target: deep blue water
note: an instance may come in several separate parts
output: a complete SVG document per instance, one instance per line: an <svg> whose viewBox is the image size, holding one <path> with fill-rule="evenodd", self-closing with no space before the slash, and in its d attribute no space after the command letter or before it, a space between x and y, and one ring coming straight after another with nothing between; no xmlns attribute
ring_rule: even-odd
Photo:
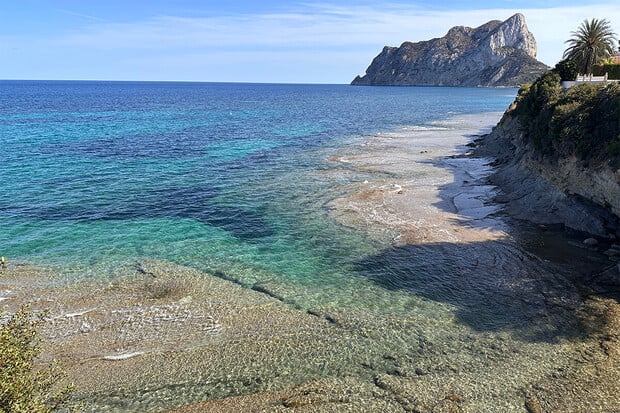
<svg viewBox="0 0 620 413"><path fill-rule="evenodd" d="M515 89L354 87L343 85L290 85L195 83L2 81L0 85L0 126L2 195L0 199L0 254L10 259L78 268L83 272L145 257L165 259L213 271L225 270L249 282L263 273L307 282L312 279L343 274L365 255L383 248L368 241L363 233L337 225L321 207L336 183L312 173L328 168L326 157L355 138L404 126L419 125L461 114L503 111L514 98Z"/></svg>

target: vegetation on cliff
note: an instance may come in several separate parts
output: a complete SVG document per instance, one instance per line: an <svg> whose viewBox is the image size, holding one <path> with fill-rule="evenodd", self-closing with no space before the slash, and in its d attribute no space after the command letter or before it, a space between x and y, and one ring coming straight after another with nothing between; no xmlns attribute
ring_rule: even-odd
<svg viewBox="0 0 620 413"><path fill-rule="evenodd" d="M609 80L610 79L620 80L620 63L607 63L609 64L594 65L592 69L592 74L595 76L603 76L607 75Z"/></svg>
<svg viewBox="0 0 620 413"><path fill-rule="evenodd" d="M616 168L620 167L620 84L612 83L604 85L587 83L562 90L560 74L554 70L542 76L532 84L523 86L520 90L514 106L514 114L519 118L521 126L525 133L526 142L531 142L536 151L542 156L548 158L574 156L592 166L607 164Z"/></svg>

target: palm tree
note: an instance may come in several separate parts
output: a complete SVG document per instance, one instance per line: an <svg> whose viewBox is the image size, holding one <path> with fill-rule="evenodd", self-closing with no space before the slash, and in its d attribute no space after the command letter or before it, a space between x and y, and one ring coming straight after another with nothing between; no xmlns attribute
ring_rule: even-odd
<svg viewBox="0 0 620 413"><path fill-rule="evenodd" d="M582 74L590 74L593 65L601 61L610 57L614 54L614 45L616 38L616 34L611 30L610 23L605 19L598 20L593 18L591 21L584 20L578 30L571 32L573 37L565 42L570 45L564 52L563 58L575 61Z"/></svg>

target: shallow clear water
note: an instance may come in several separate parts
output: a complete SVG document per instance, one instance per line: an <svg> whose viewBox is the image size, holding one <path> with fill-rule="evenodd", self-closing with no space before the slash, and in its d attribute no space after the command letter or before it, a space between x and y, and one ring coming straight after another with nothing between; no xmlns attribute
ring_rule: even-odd
<svg viewBox="0 0 620 413"><path fill-rule="evenodd" d="M0 139L2 143L0 215L0 254L9 259L52 267L71 285L60 288L67 304L43 291L44 305L54 303L66 339L50 338L51 350L82 360L70 372L95 386L78 394L92 411L158 411L196 401L287 388L320 377L352 377L371 385L380 373L399 377L413 385L411 394L428 404L455 392L465 396L467 412L523 411L523 389L574 363L578 329L572 307L578 302L576 290L542 262L508 239L453 243L449 239L417 245L396 245L386 226L343 225L332 208L335 200L349 198L367 178L374 185L433 180L432 172L451 175L447 166L436 168L413 143L408 153L425 159L429 168L418 175L372 164L403 149L396 145L388 155L366 143L406 136L426 136L425 147L433 151L430 135L449 140L505 110L516 94L515 89L350 87L342 85L270 85L244 84L2 81L0 85ZM190 266L279 298L291 307L224 281L214 292L186 277ZM170 302L142 299L158 281L180 290ZM129 277L115 285L106 280L136 274L136 261L163 276L145 281ZM92 278L106 281L98 292L74 287L72 280ZM113 365L100 364L101 357L144 353L150 354ZM196 328L207 314L223 325L218 334ZM180 323L177 312L192 310L199 316ZM347 164L342 155L363 156L367 163ZM461 115L495 112L491 117ZM28 298L30 290L16 286ZM84 321L92 327L84 334Z"/></svg>
<svg viewBox="0 0 620 413"><path fill-rule="evenodd" d="M502 111L514 97L513 89L453 88L372 88L337 85L283 85L192 83L63 82L4 81L0 83L0 135L3 157L0 167L4 195L0 199L0 252L11 259L62 266L80 277L105 273L105 269L136 258L155 257L214 271L224 269L236 278L250 282L262 272L303 283L322 282L353 271L353 264L369 254L386 247L367 240L365 234L335 224L323 207L337 183L316 173L327 168L327 157L347 142L374 133L406 126L419 127L458 114Z"/></svg>

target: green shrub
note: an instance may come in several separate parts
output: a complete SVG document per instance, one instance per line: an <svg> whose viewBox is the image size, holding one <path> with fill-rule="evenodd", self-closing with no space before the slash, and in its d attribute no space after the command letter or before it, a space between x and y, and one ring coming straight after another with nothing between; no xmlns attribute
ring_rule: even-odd
<svg viewBox="0 0 620 413"><path fill-rule="evenodd" d="M559 97L561 92L561 82L559 73L551 71L541 76L532 84L527 87L521 88L519 96L517 98L515 113L519 117L522 128L524 129L536 148L545 152L548 145L546 141L549 134L549 127L553 110L553 106Z"/></svg>
<svg viewBox="0 0 620 413"><path fill-rule="evenodd" d="M563 143L566 148L566 143L571 142L574 151L581 159L603 161L617 156L614 142L620 133L620 87L616 85L602 86L587 83L568 89L558 102L552 120L553 138ZM566 151L559 148L561 152L566 153Z"/></svg>
<svg viewBox="0 0 620 413"><path fill-rule="evenodd" d="M566 59L561 61L557 63L554 69L560 76L562 81L572 81L576 80L578 73L578 69L577 65L574 61Z"/></svg>
<svg viewBox="0 0 620 413"><path fill-rule="evenodd" d="M615 166L620 165L620 84L614 83L606 85L587 83L562 90L559 84L559 73L547 73L530 85L521 88L515 103L514 113L518 116L526 138L542 156L553 158L564 156L576 156L586 162L598 164L604 163Z"/></svg>
<svg viewBox="0 0 620 413"><path fill-rule="evenodd" d="M41 350L37 332L38 327L44 320L44 316L31 313L26 307L22 307L19 311L12 316L8 316L0 326L0 413L45 413L54 411L65 405L71 390L70 386L58 390L56 385L65 375L56 362L43 370L35 371L35 360Z"/></svg>
<svg viewBox="0 0 620 413"><path fill-rule="evenodd" d="M620 80L620 64L606 64L602 65L597 65L593 66L593 76L604 76L607 72L608 76L608 79L613 80Z"/></svg>
<svg viewBox="0 0 620 413"><path fill-rule="evenodd" d="M616 139L609 143L606 149L610 154L611 156L616 157L620 157L620 134Z"/></svg>

